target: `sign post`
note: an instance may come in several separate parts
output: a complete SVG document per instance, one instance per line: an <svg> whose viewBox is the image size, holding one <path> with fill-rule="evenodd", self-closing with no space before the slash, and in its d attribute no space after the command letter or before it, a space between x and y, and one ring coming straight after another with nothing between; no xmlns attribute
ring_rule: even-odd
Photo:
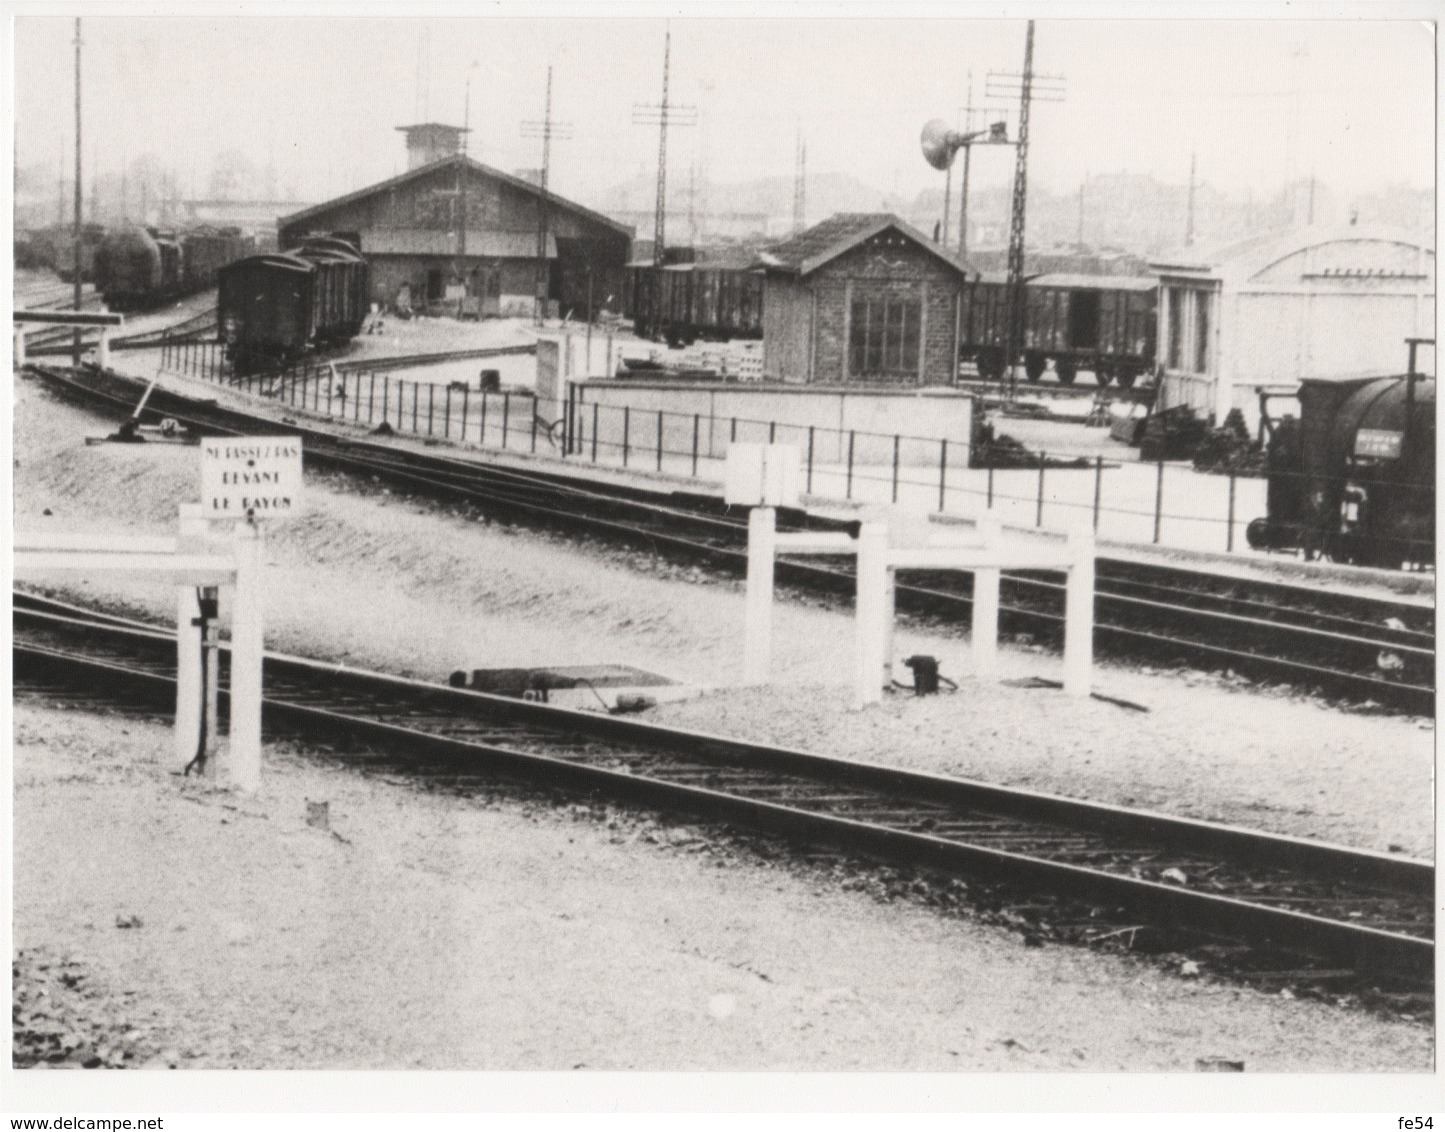
<svg viewBox="0 0 1445 1132"><path fill-rule="evenodd" d="M233 520L235 524L233 549L236 565L235 599L232 615L230 684L230 725L226 772L231 782L242 790L256 791L260 784L264 641L264 524L293 517L300 509L302 486L302 441L294 436L207 438L201 444L202 503L196 515L208 521ZM187 608L183 595L180 608Z"/></svg>

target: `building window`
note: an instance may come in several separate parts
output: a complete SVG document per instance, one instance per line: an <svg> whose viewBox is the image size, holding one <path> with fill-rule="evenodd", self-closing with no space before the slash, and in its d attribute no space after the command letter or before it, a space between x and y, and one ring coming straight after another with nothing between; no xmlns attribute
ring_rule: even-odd
<svg viewBox="0 0 1445 1132"><path fill-rule="evenodd" d="M890 297L856 298L851 307L849 374L855 377L884 376L918 376L921 332L921 304L919 300Z"/></svg>

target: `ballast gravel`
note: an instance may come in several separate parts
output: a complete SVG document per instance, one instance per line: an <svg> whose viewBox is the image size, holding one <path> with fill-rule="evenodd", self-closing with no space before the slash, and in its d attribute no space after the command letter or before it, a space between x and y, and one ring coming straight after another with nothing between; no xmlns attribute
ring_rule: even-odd
<svg viewBox="0 0 1445 1132"><path fill-rule="evenodd" d="M16 956L59 956L83 964L90 985L117 988L165 1017L135 1057L174 1050L185 1063L258 1067L1054 1069L1191 1069L1198 1059L1242 1060L1253 1069L1429 1068L1429 1028L1199 979L1171 978L1144 961L1061 947L1025 948L1016 934L935 914L724 853L684 830L644 838L625 822L587 821L560 805L446 797L318 765L289 750L268 750L266 792L255 806L166 774L167 729L24 704L17 709ZM1431 729L1425 721L1357 714L1211 677L1100 668L1099 689L1150 708L1147 713L969 678L963 637L903 626L898 650L939 655L958 692L851 713L845 685L852 628L846 611L787 595L777 608L777 687L738 689L743 594L737 582L568 539L510 528L348 479L309 475L305 515L270 538L267 647L440 681L456 667L623 662L713 687L705 696L648 713L681 726L1410 853L1430 854ZM16 529L167 534L199 483L195 448L81 444L113 428L22 381L16 388ZM165 619L173 615L174 594L141 580L54 581L46 589ZM1058 658L1005 647L1002 677L1055 676ZM306 799L330 800L333 830L305 826ZM245 862L245 884L215 871L231 859Z"/></svg>

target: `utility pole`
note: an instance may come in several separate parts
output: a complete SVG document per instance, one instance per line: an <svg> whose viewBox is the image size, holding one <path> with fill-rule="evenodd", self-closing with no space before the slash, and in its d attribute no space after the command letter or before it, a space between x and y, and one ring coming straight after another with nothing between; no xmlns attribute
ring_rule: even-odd
<svg viewBox="0 0 1445 1132"><path fill-rule="evenodd" d="M966 259L967 251L967 222L968 194L971 158L971 146L963 146L964 154L960 194L959 242L959 259ZM973 130L972 83L972 73L970 69L967 76L968 82L967 98L962 129L966 134Z"/></svg>
<svg viewBox="0 0 1445 1132"><path fill-rule="evenodd" d="M1078 195L1078 211L1076 241L1076 245L1081 251L1084 246L1085 206L1085 193L1089 175L1087 170L1080 184Z"/></svg>
<svg viewBox="0 0 1445 1132"><path fill-rule="evenodd" d="M81 20L78 16L75 21L75 168L73 234L73 308L80 312L82 305L82 266L81 255L82 233L82 183L81 46ZM74 331L72 345L72 366L79 368L81 352L81 333L78 328Z"/></svg>
<svg viewBox="0 0 1445 1132"><path fill-rule="evenodd" d="M568 123L554 123L552 116L552 65L548 65L544 118L541 122L531 121L522 123L522 136L530 138L540 138L542 142L542 163L540 177L540 196L538 204L537 289L537 304L536 317L539 325L544 321L548 284L547 257L547 239L549 227L549 200L550 148L552 139L565 140L572 138L572 126Z"/></svg>
<svg viewBox="0 0 1445 1132"><path fill-rule="evenodd" d="M660 104L642 104L634 106L633 124L658 125L659 131L657 190L654 235L654 261L656 293L660 293L660 272L664 262L666 211L666 177L667 135L669 126L691 126L697 123L696 107L674 106L669 101L670 79L670 25L665 37L662 95Z"/></svg>
<svg viewBox="0 0 1445 1132"><path fill-rule="evenodd" d="M1195 154L1192 150L1191 155L1190 175L1188 192L1186 237L1185 242L1185 247L1193 247L1194 238L1196 167Z"/></svg>
<svg viewBox="0 0 1445 1132"><path fill-rule="evenodd" d="M792 229L794 235L802 231L805 225L806 177L806 145L799 126L797 134Z"/></svg>
<svg viewBox="0 0 1445 1132"><path fill-rule="evenodd" d="M1035 76L1033 70L1034 21L1030 19L1027 26L1023 72L1018 75L988 75L990 97L1017 90L1020 104L1015 173L1013 187L1007 276L1008 316L1005 367L1008 399L1012 400L1016 394L1016 364L1023 347L1025 307L1024 278L1027 167L1030 109L1032 100L1063 101L1063 80L1057 76Z"/></svg>

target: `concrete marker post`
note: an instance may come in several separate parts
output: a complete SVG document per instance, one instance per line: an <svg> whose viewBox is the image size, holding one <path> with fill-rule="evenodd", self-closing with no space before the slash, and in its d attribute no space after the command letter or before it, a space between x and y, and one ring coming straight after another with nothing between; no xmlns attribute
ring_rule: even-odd
<svg viewBox="0 0 1445 1132"><path fill-rule="evenodd" d="M17 324L14 328L14 367L17 371L21 369L27 364L26 341L26 331L23 325Z"/></svg>
<svg viewBox="0 0 1445 1132"><path fill-rule="evenodd" d="M771 615L773 599L776 540L776 509L769 506L755 506L750 510L745 610L744 676L747 685L768 683L771 664Z"/></svg>
<svg viewBox="0 0 1445 1132"><path fill-rule="evenodd" d="M859 709L881 701L887 650L888 628L886 613L889 568L888 563L888 525L882 522L864 521L859 529L856 573L854 707Z"/></svg>
<svg viewBox="0 0 1445 1132"><path fill-rule="evenodd" d="M1001 573L998 567L980 567L974 571L971 619L971 644L975 673L981 677L993 677L997 670L1000 583ZM983 546L990 549L998 548L1001 538L1001 524L998 516L990 510L980 515L977 521L977 529Z"/></svg>
<svg viewBox="0 0 1445 1132"><path fill-rule="evenodd" d="M174 748L178 766L183 769L196 754L199 741L202 712L201 660L200 655L202 636L200 627L193 623L200 615L197 586L177 586L177 674L174 734ZM200 504L182 504L180 508L177 553L188 553L196 550L208 527ZM211 732L211 744L216 736Z"/></svg>
<svg viewBox="0 0 1445 1132"><path fill-rule="evenodd" d="M264 643L264 534L259 524L251 518L237 525L234 545L237 569L231 632L230 715L227 767L229 781L240 790L253 793L259 789L261 764L261 725Z"/></svg>
<svg viewBox="0 0 1445 1132"><path fill-rule="evenodd" d="M1095 540L1090 530L1074 530L1067 538L1071 561L1066 580L1065 638L1064 643L1064 690L1067 695L1087 698L1091 693L1095 592Z"/></svg>

